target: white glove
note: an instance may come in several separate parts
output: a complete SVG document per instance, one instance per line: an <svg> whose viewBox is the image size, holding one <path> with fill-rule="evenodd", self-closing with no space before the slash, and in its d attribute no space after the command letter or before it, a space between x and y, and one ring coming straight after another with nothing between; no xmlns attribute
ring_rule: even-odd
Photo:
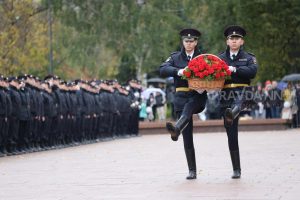
<svg viewBox="0 0 300 200"><path fill-rule="evenodd" d="M179 76L183 76L183 73L184 69L180 69L179 71L178 69L177 75Z"/></svg>
<svg viewBox="0 0 300 200"><path fill-rule="evenodd" d="M236 71L236 67L230 66L229 65L229 69L230 71L235 73Z"/></svg>
<svg viewBox="0 0 300 200"><path fill-rule="evenodd" d="M187 68L189 67L187 66L183 69L178 70L177 75L179 76L183 76L183 71Z"/></svg>

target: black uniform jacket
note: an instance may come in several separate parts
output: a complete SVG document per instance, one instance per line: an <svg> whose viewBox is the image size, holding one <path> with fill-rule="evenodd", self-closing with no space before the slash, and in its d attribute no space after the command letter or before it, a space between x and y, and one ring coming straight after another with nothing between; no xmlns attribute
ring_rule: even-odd
<svg viewBox="0 0 300 200"><path fill-rule="evenodd" d="M25 88L21 88L19 91L21 99L21 105L19 113L19 119L25 121L26 121L30 120L31 116L30 107L30 96L29 92L26 87Z"/></svg>
<svg viewBox="0 0 300 200"><path fill-rule="evenodd" d="M185 68L188 64L188 59L184 48L181 49L183 50L176 52L172 53L170 57L163 63L161 64L160 69L160 75L163 77L173 77L174 79L174 85L176 88L181 87L188 87L188 81L184 79L177 75L178 71L179 70ZM195 102L199 102L193 109L193 113L197 113L202 111L203 107L203 104L205 107L205 103L207 98L206 92L199 94L199 93L195 91L191 91L189 92L177 92L175 95L174 103L175 109L175 111L182 111L184 108L185 104L192 101ZM200 51L196 48L193 55L193 58L199 55L200 55Z"/></svg>
<svg viewBox="0 0 300 200"><path fill-rule="evenodd" d="M174 77L174 84L176 88L181 87L188 87L188 83L187 80L182 79L181 77L177 75L178 71L179 70L184 68L188 65L188 61L189 62L186 54L184 48L181 49L183 50L171 53L171 55L165 62L161 64L160 69L160 75L163 77ZM193 56L193 58L201 54L199 50L195 50Z"/></svg>
<svg viewBox="0 0 300 200"><path fill-rule="evenodd" d="M12 104L12 117L17 118L20 112L22 103L21 98L20 92L19 91L16 87L12 86L10 86L10 90L9 90L11 98Z"/></svg>
<svg viewBox="0 0 300 200"><path fill-rule="evenodd" d="M233 61L230 57L230 52L228 47L227 50L219 55L219 57L223 60L230 66L236 67L236 72L231 74L231 80L227 80L226 79L225 84L232 84L230 83L239 84L250 84L251 78L252 80L255 76L257 71L257 64L256 60L255 55L246 52L242 50L240 50L234 60Z"/></svg>

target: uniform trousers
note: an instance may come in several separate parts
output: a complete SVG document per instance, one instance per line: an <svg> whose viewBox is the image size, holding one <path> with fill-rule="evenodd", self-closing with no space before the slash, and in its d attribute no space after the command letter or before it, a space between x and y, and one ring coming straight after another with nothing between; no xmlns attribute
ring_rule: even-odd
<svg viewBox="0 0 300 200"><path fill-rule="evenodd" d="M236 117L233 121L232 125L228 127L229 126L225 126L225 120L224 114L226 109L229 108L239 107L241 111L243 109L247 106L246 103L246 95L245 92L248 91L242 88L226 88L228 89L223 89L221 92L221 109L222 115L224 119L224 125L226 129L228 140L229 149L230 151L234 151L239 150L238 139L238 130L239 116Z"/></svg>
<svg viewBox="0 0 300 200"><path fill-rule="evenodd" d="M193 114L199 113L205 109L206 102L207 98L206 92L202 94L199 94L195 91L191 91L189 92L176 92L175 95L174 105L175 107L177 119L178 119L182 116L188 117L189 121L189 122L185 129L184 129L182 134L183 136L184 144L184 148L187 149L194 149L193 138Z"/></svg>

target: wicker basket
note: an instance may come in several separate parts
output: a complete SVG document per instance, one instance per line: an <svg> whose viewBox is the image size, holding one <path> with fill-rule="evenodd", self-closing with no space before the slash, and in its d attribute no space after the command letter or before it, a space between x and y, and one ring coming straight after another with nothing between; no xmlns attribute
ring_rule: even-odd
<svg viewBox="0 0 300 200"><path fill-rule="evenodd" d="M189 88L198 91L205 91L203 90L210 91L217 91L222 89L224 85L225 79L221 79L215 80L210 81L197 78L190 78L192 79L188 79Z"/></svg>

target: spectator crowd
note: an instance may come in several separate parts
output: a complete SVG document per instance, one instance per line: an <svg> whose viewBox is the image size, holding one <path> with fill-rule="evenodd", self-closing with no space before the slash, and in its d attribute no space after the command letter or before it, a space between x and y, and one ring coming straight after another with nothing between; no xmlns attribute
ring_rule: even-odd
<svg viewBox="0 0 300 200"><path fill-rule="evenodd" d="M250 97L248 102L249 104L248 109L241 113L253 119L266 119L275 118L290 119L294 127L300 126L300 83L294 82L284 83L282 82L278 84L277 81L266 81L264 86L260 84L251 87ZM208 93L208 99L204 119L221 119L220 110L221 106L219 102L220 98L220 93L217 92L213 93Z"/></svg>

